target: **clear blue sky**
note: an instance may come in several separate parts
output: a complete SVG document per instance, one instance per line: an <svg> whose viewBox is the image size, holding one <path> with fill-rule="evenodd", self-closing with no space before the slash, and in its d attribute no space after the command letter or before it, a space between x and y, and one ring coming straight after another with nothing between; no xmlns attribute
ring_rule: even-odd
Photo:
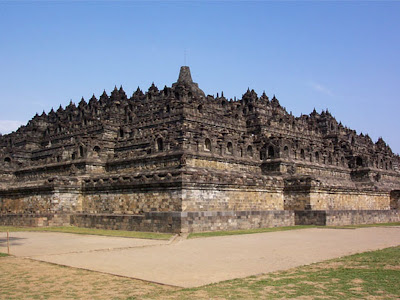
<svg viewBox="0 0 400 300"><path fill-rule="evenodd" d="M1 91L0 132L5 133L16 128L16 124L26 123L36 113L67 105L71 98L76 104L82 96L88 100L93 93L98 97L104 89L109 93L114 87L122 85L129 96L139 85L144 91L154 82L158 87L169 86L176 81L180 66L184 64L184 52L187 51L187 63L191 68L193 78L208 95L223 91L226 97L241 97L250 86L259 94L265 90L268 96L275 94L283 106L296 115L308 114L315 108L319 111L327 108L343 124L371 136L374 141L381 135L395 153L400 153L400 101L400 2L278 2L248 1L192 2L74 1L9 2L1 1L0 6L0 87Z"/></svg>

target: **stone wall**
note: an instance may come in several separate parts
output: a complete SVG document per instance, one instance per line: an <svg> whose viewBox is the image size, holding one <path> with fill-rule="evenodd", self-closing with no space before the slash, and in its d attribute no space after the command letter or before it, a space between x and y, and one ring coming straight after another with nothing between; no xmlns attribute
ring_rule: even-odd
<svg viewBox="0 0 400 300"><path fill-rule="evenodd" d="M71 215L71 225L81 227L102 229L117 230L139 231L150 232L181 233L181 212L151 212L140 215L110 214L96 214L80 213Z"/></svg>
<svg viewBox="0 0 400 300"><path fill-rule="evenodd" d="M310 193L307 191L298 190L300 191L285 191L284 196L284 209L287 210L300 210L309 209L310 207Z"/></svg>
<svg viewBox="0 0 400 300"><path fill-rule="evenodd" d="M46 212L48 213L54 211L56 205L52 201L52 194L48 193L39 194L35 193L30 195L21 195L23 194L8 196L0 196L0 213L41 213Z"/></svg>
<svg viewBox="0 0 400 300"><path fill-rule="evenodd" d="M294 225L294 211L204 211L202 212L152 212L141 215L105 214L92 214L80 213L71 215L71 225L82 227L93 228L119 230L126 230L156 232L170 232L174 233L187 232L196 232L222 230L230 230L273 227L290 226Z"/></svg>
<svg viewBox="0 0 400 300"><path fill-rule="evenodd" d="M337 211L327 211L326 216L327 216L326 223L327 226L347 225L366 224L382 223L395 222L400 222L400 215L398 210L389 210L385 211L377 210L353 210L349 211L343 210Z"/></svg>
<svg viewBox="0 0 400 300"><path fill-rule="evenodd" d="M318 163L314 163L310 162L311 163L297 163L295 169L295 174L311 175L317 178L322 178L329 179L331 184L335 185L340 184L340 185L347 184L352 184L350 176L350 171L345 169L343 166L326 165Z"/></svg>
<svg viewBox="0 0 400 300"><path fill-rule="evenodd" d="M192 167L199 168L203 168L212 170L244 172L248 172L250 174L260 174L261 171L257 163L247 161L244 159L238 161L239 158L235 157L236 158L230 157L231 161L227 158L221 159L223 158L218 159L210 156L207 158L203 152L202 157L190 158L187 159L187 166Z"/></svg>
<svg viewBox="0 0 400 300"><path fill-rule="evenodd" d="M5 214L5 213L18 214L36 214L64 212L70 213L75 211L80 208L79 200L80 198L80 192L78 187L72 185L70 186L62 186L55 188L51 186L42 186L30 187L8 191L4 193L0 193L0 213Z"/></svg>
<svg viewBox="0 0 400 300"><path fill-rule="evenodd" d="M182 211L229 211L234 210L241 211L264 210L283 210L283 194L281 189L272 187L264 189L246 186L235 188L226 187L222 185L208 185L203 188L186 188L182 190Z"/></svg>
<svg viewBox="0 0 400 300"><path fill-rule="evenodd" d="M305 225L338 226L346 225L369 224L381 223L400 222L400 214L398 210L388 210L384 211L380 210L339 210L325 211L322 210L318 211L295 211L295 225Z"/></svg>
<svg viewBox="0 0 400 300"><path fill-rule="evenodd" d="M0 212L0 226L8 226L31 227L35 227L58 226L66 226L70 225L70 214L58 214L48 213L28 214L20 213L14 214L16 213L2 214Z"/></svg>
<svg viewBox="0 0 400 300"><path fill-rule="evenodd" d="M265 228L273 227L294 226L294 211L274 210L276 211L213 211L191 212L182 212L182 232L193 232L214 231L235 230L242 229Z"/></svg>
<svg viewBox="0 0 400 300"><path fill-rule="evenodd" d="M318 189L310 192L310 205L311 209L316 210L386 210L390 209L390 197L389 193L385 192L362 191L356 190L336 189L332 190L328 189Z"/></svg>
<svg viewBox="0 0 400 300"><path fill-rule="evenodd" d="M295 213L295 225L312 225L325 226L326 224L326 211L321 211L301 210L297 210L293 213Z"/></svg>
<svg viewBox="0 0 400 300"><path fill-rule="evenodd" d="M132 157L121 159L115 160L107 164L107 172L110 174L133 174L137 172L141 172L158 171L163 169L174 168L178 167L180 163L178 155L169 155L162 153L157 152L151 156L149 154L147 158L139 157ZM159 157L162 156L162 159Z"/></svg>
<svg viewBox="0 0 400 300"><path fill-rule="evenodd" d="M313 211L298 211L277 210L273 211L212 211L190 212L150 212L140 215L114 214L91 214L87 213L61 214L44 213L40 214L0 214L0 225L37 227L52 226L63 226L72 225L80 227L116 230L124 230L154 232L170 232L170 233L216 231L276 227L300 225L336 226L395 222L400 222L400 214L398 210L388 210L384 211L374 210L365 211L357 210Z"/></svg>
<svg viewBox="0 0 400 300"><path fill-rule="evenodd" d="M152 212L181 211L181 206L182 192L175 189L166 189L162 190L154 188L153 190L133 189L121 190L95 191L88 193L84 193L82 201L82 208L81 212L93 214L142 214L148 212Z"/></svg>
<svg viewBox="0 0 400 300"><path fill-rule="evenodd" d="M292 210L386 210L390 209L391 195L388 191L373 191L369 189L362 189L343 187L328 187L321 185L319 181L310 177L299 177L285 180L284 197L285 201L284 203L285 209Z"/></svg>

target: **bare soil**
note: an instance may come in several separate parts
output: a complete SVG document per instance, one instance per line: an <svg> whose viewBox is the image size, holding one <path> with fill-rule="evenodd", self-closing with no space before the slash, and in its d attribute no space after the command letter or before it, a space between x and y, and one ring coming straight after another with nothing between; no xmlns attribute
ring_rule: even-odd
<svg viewBox="0 0 400 300"><path fill-rule="evenodd" d="M356 253L400 245L400 227L370 227L349 230L317 228L246 235L203 238L182 240L172 243L165 241L152 241L124 238L87 236L58 233L37 233L23 232L13 233L13 241L10 253L33 259L67 266L175 286L191 288L221 281L284 270Z"/></svg>
<svg viewBox="0 0 400 300"><path fill-rule="evenodd" d="M0 259L0 299L109 299L125 299L129 297L135 298L141 296L151 293L159 293L178 289L173 287L151 283L143 281L95 272L73 268L65 267L24 258L9 256Z"/></svg>

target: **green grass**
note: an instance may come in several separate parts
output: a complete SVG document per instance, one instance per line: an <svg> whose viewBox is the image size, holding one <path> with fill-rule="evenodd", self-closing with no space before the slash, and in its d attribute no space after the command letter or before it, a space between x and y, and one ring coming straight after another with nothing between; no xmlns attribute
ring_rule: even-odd
<svg viewBox="0 0 400 300"><path fill-rule="evenodd" d="M374 297L381 299L400 299L400 247L395 247L382 250L363 253L297 268L290 270L226 281L197 288L165 292L158 296L174 299L192 299L196 298L211 299L293 299L297 298L328 299L364 299ZM144 298L151 299L157 295L148 293Z"/></svg>
<svg viewBox="0 0 400 300"><path fill-rule="evenodd" d="M348 229L352 229L370 227L395 226L400 226L400 222L393 222L391 223L383 223L365 224L352 225L336 226L331 226L321 227L322 228L342 229L340 228Z"/></svg>
<svg viewBox="0 0 400 300"><path fill-rule="evenodd" d="M0 257L5 257L9 255L5 253L1 253L0 251Z"/></svg>
<svg viewBox="0 0 400 300"><path fill-rule="evenodd" d="M396 223L390 223L368 224L353 225L337 226L327 226L305 225L301 225L282 227L262 228L241 230L221 231L206 232L190 233L188 236L189 239L194 238L212 237L221 236L251 234L269 232L284 231L301 229L314 228L340 229L351 229L367 227L388 226L400 226L400 222Z"/></svg>
<svg viewBox="0 0 400 300"><path fill-rule="evenodd" d="M88 228L84 228L71 226L53 227L22 227L4 226L0 226L0 232L7 232L5 231L13 232L20 231L51 232L57 232L78 234L99 235L103 236L124 237L134 238L149 239L154 239L167 240L171 238L173 234L164 233L142 232L133 231L113 230L108 230Z"/></svg>
<svg viewBox="0 0 400 300"><path fill-rule="evenodd" d="M174 234L130 231L116 230L108 230L88 228L84 228L72 226L52 227L24 227L4 226L0 226L0 232L4 232L8 231L12 232L21 231L58 232L80 234L96 235L120 237L167 240L171 238ZM340 226L326 226L304 225L300 225L284 227L263 228L243 230L221 231L208 232L190 233L188 238L197 238L236 235L270 232L293 230L311 228L324 228L339 229L344 228L348 229L365 227L388 226L400 226L400 222L394 223L369 224Z"/></svg>
<svg viewBox="0 0 400 300"><path fill-rule="evenodd" d="M223 236L236 235L251 234L269 232L283 231L310 228L315 228L318 226L310 225L297 225L295 226L280 227L264 228L250 229L242 230L220 231L206 232L190 233L188 237L189 238L199 238L208 237Z"/></svg>
<svg viewBox="0 0 400 300"><path fill-rule="evenodd" d="M61 295L65 298L121 299L121 295L106 295L107 289L123 290L122 299L400 299L400 246L381 250L362 253L283 271L252 276L244 278L225 281L196 288L185 289L168 287L127 278L120 277L28 260L22 262L17 259L6 259L0 262L0 289L6 299L16 299L27 298L32 299L55 298ZM47 277L42 274L51 274L55 277Z"/></svg>

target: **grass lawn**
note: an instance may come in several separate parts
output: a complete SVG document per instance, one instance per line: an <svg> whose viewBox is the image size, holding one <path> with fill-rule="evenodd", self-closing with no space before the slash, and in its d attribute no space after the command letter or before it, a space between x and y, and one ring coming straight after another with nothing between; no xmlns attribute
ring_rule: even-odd
<svg viewBox="0 0 400 300"><path fill-rule="evenodd" d="M227 281L198 288L167 291L162 294L162 298L183 299L194 299L198 298L209 299L313 299L400 299L400 246L377 251L367 252L289 270ZM148 294L142 298L151 299L157 296L154 294Z"/></svg>
<svg viewBox="0 0 400 300"><path fill-rule="evenodd" d="M0 299L7 299L137 299L400 299L400 246L386 249L358 254L279 272L226 281L197 288L185 289L156 284L128 278L56 265L12 256L6 257L0 257Z"/></svg>
<svg viewBox="0 0 400 300"><path fill-rule="evenodd" d="M309 228L315 228L318 226L310 225L298 225L294 226L280 227L264 228L250 229L240 230L222 231L204 232L190 233L187 238L199 238L208 237L223 236L236 235L249 234L260 233L269 232L282 231L293 230Z"/></svg>
<svg viewBox="0 0 400 300"><path fill-rule="evenodd" d="M108 230L88 228L84 228L72 226L54 227L22 227L4 226L0 226L0 232L3 232L10 231L8 232L25 231L58 232L80 234L97 235L107 236L122 237L136 238L149 239L154 239L167 240L171 238L174 234L164 233L142 232L131 231L115 230Z"/></svg>
<svg viewBox="0 0 400 300"><path fill-rule="evenodd" d="M202 232L194 233L190 233L188 238L196 238L209 237L222 236L235 235L250 234L268 232L282 231L302 229L309 228L320 228L335 229L342 228L347 229L367 227L386 226L400 226L400 222L395 223L390 223L368 224L355 225L339 226L327 226L305 225L300 225L284 227L263 228L253 229L240 230L224 231Z"/></svg>
<svg viewBox="0 0 400 300"><path fill-rule="evenodd" d="M344 228L348 229L355 228L374 227L389 226L400 226L400 222L394 222L390 223L384 223L366 224L351 225L339 226L326 226L325 228ZM323 228L325 227L321 227Z"/></svg>
<svg viewBox="0 0 400 300"><path fill-rule="evenodd" d="M1 253L0 251L0 257L5 257L9 255L5 253Z"/></svg>
<svg viewBox="0 0 400 300"><path fill-rule="evenodd" d="M0 232L4 232L9 231L9 232L24 231L39 231L58 232L80 234L98 235L120 237L167 240L171 238L174 234L164 233L143 232L116 230L108 230L88 228L84 228L72 226L54 227L26 227L4 226L0 226ZM188 236L189 239L193 238L197 238L221 236L235 235L250 234L268 232L282 231L303 229L310 228L349 228L347 229L356 228L378 226L400 226L399 222L395 223L368 224L362 225L334 226L297 225L295 226L282 227L264 228L242 230L222 231L191 233Z"/></svg>

